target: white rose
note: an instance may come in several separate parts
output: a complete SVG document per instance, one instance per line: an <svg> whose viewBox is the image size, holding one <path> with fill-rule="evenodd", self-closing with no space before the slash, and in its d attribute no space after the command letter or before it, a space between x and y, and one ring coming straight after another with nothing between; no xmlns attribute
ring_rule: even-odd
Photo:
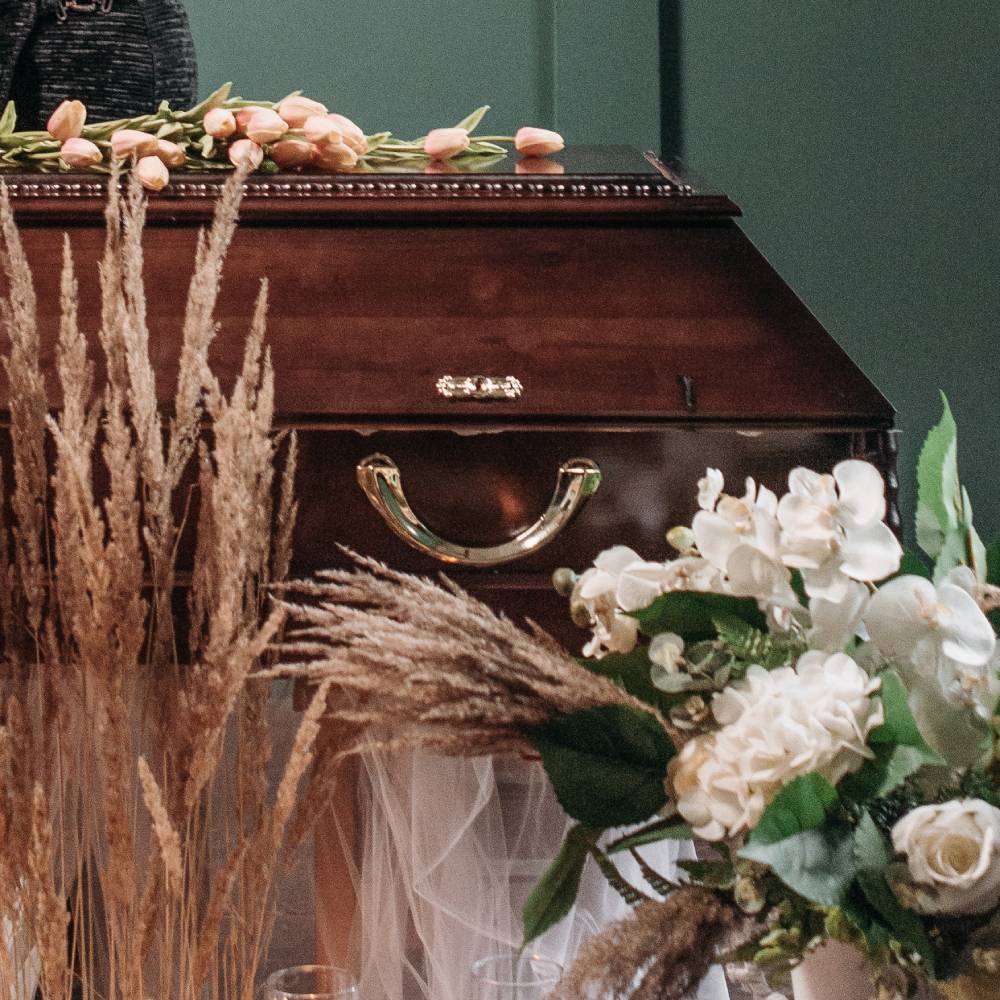
<svg viewBox="0 0 1000 1000"><path fill-rule="evenodd" d="M905 856L912 880L924 891L916 894L916 909L925 914L982 914L994 908L1000 900L1000 810L982 800L969 799L919 807L903 817L892 829L892 842L897 853Z"/></svg>
<svg viewBox="0 0 1000 1000"><path fill-rule="evenodd" d="M751 830L780 789L796 778L815 771L835 784L872 756L866 745L868 734L883 722L882 702L872 697L880 685L845 654L828 655L815 651L804 654L795 667L768 671L756 665L749 669L745 680L729 687L713 699L713 713L721 729L686 745L672 767L671 778L680 813L703 839L716 840Z"/></svg>

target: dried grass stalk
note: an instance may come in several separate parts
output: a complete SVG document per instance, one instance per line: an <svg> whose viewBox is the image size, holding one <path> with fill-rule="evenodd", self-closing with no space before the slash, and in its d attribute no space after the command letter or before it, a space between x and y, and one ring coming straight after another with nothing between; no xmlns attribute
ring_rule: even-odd
<svg viewBox="0 0 1000 1000"><path fill-rule="evenodd" d="M591 997L607 1000L693 1000L699 984L714 962L750 939L755 925L729 901L708 889L690 886L679 889L664 901L643 902L626 918L611 925L585 943L574 965L569 969L552 995L551 1000L580 1000Z"/></svg>
<svg viewBox="0 0 1000 1000"><path fill-rule="evenodd" d="M373 560L355 556L356 570L322 572L316 582L298 582L285 589L282 604L291 622L281 649L280 674L331 684L330 716L359 730L346 752L372 746L417 746L445 754L463 756L528 749L524 731L574 711L604 705L622 705L648 712L654 711L610 681L586 670L542 632L528 633L446 580L440 584L391 570Z"/></svg>

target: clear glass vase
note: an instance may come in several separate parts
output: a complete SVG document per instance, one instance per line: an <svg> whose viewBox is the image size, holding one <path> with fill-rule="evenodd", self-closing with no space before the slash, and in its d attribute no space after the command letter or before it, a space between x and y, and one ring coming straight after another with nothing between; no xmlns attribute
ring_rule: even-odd
<svg viewBox="0 0 1000 1000"><path fill-rule="evenodd" d="M545 1000L558 983L563 971L562 967L557 963L537 955L508 952L477 961L472 967L470 1000Z"/></svg>
<svg viewBox="0 0 1000 1000"><path fill-rule="evenodd" d="M267 979L260 993L261 1000L360 1000L360 991L356 980L352 974L343 969L319 965L303 965L278 971Z"/></svg>

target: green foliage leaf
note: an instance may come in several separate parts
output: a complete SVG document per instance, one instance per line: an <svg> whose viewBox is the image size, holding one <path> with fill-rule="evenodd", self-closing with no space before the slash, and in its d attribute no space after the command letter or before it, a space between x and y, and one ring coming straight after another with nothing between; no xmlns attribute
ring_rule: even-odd
<svg viewBox="0 0 1000 1000"><path fill-rule="evenodd" d="M887 795L923 766L943 763L942 759L925 741L910 710L906 688L896 671L887 671L881 675L880 697L884 712L884 723L869 735L868 743L876 756L854 774L847 776L841 784L842 792L859 803Z"/></svg>
<svg viewBox="0 0 1000 1000"><path fill-rule="evenodd" d="M932 575L932 570L918 552L911 549L905 549L901 561L899 570L895 576L918 576L927 579L931 579Z"/></svg>
<svg viewBox="0 0 1000 1000"><path fill-rule="evenodd" d="M766 619L753 598L739 598L722 595L689 591L675 591L661 596L648 607L634 614L638 620L643 634L650 637L666 632L677 633L689 643L717 637L716 619L732 619L742 621L757 629L766 630Z"/></svg>
<svg viewBox="0 0 1000 1000"><path fill-rule="evenodd" d="M820 906L840 906L846 899L854 876L852 831L848 826L832 818L839 802L836 790L826 779L815 773L798 778L783 789L769 806L738 856L768 865L777 877L797 893Z"/></svg>
<svg viewBox="0 0 1000 1000"><path fill-rule="evenodd" d="M490 109L490 105L484 105L471 113L461 120L455 127L464 129L470 133L474 132L486 114Z"/></svg>
<svg viewBox="0 0 1000 1000"><path fill-rule="evenodd" d="M995 586L1000 586L1000 539L997 539L986 548L986 563L987 567L986 576L986 582Z"/></svg>
<svg viewBox="0 0 1000 1000"><path fill-rule="evenodd" d="M892 936L908 949L920 955L930 970L937 967L937 956L920 919L913 913L903 907L888 884L885 874L893 857L883 835L869 814L864 813L855 833L854 844L854 865L856 869L858 885L865 899L888 929Z"/></svg>
<svg viewBox="0 0 1000 1000"><path fill-rule="evenodd" d="M756 664L770 670L786 665L802 650L787 640L776 637L763 630L754 627L744 620L727 616L720 616L713 620L718 636L736 657L748 664Z"/></svg>
<svg viewBox="0 0 1000 1000"><path fill-rule="evenodd" d="M922 549L933 558L937 558L944 545L946 536L959 526L958 507L960 500L957 460L957 427L947 399L942 392L943 413L940 421L928 433L919 456L917 472L918 486L918 510L917 539Z"/></svg>
<svg viewBox="0 0 1000 1000"><path fill-rule="evenodd" d="M666 766L676 750L653 714L623 706L603 706L571 713L545 726L529 730L527 734L540 754L560 804L571 817L588 826L601 829L644 822L667 802L664 786Z"/></svg>
<svg viewBox="0 0 1000 1000"><path fill-rule="evenodd" d="M608 678L634 697L665 712L676 702L678 698L667 696L653 685L651 678L652 663L649 658L647 647L639 645L628 653L610 653L598 660L581 658L577 661L590 672Z"/></svg>
<svg viewBox="0 0 1000 1000"><path fill-rule="evenodd" d="M684 823L679 823L673 818L657 821L642 828L609 844L607 848L607 854L612 855L669 839L682 840L694 840L694 834L690 826Z"/></svg>
<svg viewBox="0 0 1000 1000"><path fill-rule="evenodd" d="M0 136L6 136L11 134L15 131L17 119L15 104L13 101L9 101L6 105L0 120Z"/></svg>
<svg viewBox="0 0 1000 1000"><path fill-rule="evenodd" d="M590 848L596 838L595 833L577 824L570 830L558 854L525 903L522 911L524 944L528 944L564 918L572 907L576 899L582 874Z"/></svg>

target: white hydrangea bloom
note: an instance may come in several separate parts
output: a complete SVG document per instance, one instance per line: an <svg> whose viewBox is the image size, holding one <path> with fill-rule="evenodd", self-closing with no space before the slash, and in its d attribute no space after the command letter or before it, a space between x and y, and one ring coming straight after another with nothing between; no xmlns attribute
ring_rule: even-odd
<svg viewBox="0 0 1000 1000"><path fill-rule="evenodd" d="M843 652L832 655L814 651L802 655L795 667L769 671L752 666L745 679L715 696L712 711L721 729L689 742L671 766L671 779L681 815L692 825L697 835L710 841L738 835L754 827L777 792L795 778L815 771L835 784L871 756L866 744L868 734L883 722L882 702L873 697L880 685Z"/></svg>

